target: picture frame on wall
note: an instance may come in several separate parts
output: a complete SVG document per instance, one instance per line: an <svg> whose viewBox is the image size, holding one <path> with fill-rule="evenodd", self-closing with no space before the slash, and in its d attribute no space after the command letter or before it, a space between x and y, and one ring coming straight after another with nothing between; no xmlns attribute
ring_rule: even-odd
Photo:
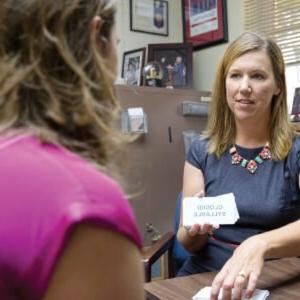
<svg viewBox="0 0 300 300"><path fill-rule="evenodd" d="M162 0L130 0L130 27L131 31L135 31L144 33L164 36L168 36L169 32L169 22L168 1Z"/></svg>
<svg viewBox="0 0 300 300"><path fill-rule="evenodd" d="M295 87L294 92L293 102L292 104L291 115L292 121L299 122L300 120L300 87Z"/></svg>
<svg viewBox="0 0 300 300"><path fill-rule="evenodd" d="M228 42L227 6L226 0L182 0L183 14L183 25L184 41L187 43L192 43L194 50L198 50L218 44Z"/></svg>
<svg viewBox="0 0 300 300"><path fill-rule="evenodd" d="M125 84L134 86L138 86L142 85L142 74L145 62L145 56L146 48L138 48L140 49L136 49L129 51L127 51L123 53L122 71L122 77L124 80Z"/></svg>
<svg viewBox="0 0 300 300"><path fill-rule="evenodd" d="M193 66L192 61L193 45L188 43L167 43L163 44L148 44L148 62L158 62L162 69L163 73L161 86L168 88L192 88L193 80L192 75L193 73L192 68Z"/></svg>

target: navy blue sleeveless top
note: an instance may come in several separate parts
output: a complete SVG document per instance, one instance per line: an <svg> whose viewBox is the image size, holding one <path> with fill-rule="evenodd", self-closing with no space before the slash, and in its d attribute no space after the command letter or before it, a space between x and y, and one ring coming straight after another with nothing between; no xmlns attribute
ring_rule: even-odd
<svg viewBox="0 0 300 300"><path fill-rule="evenodd" d="M250 236L261 233L265 231L277 228L299 219L300 215L300 197L298 180L300 168L300 137L295 137L292 148L284 161L278 161L268 160L259 165L255 173L253 175L240 165L232 165L229 151L224 152L220 159L213 155L208 154L207 150L208 144L208 139L199 139L193 142L187 155L187 162L200 169L204 176L206 196L215 196L231 192L234 194L240 218L234 225L228 225L222 226L214 232L214 236L218 241L213 240L209 240L206 247L201 251L201 264L207 267L203 270L193 271L188 274L220 269L225 262L232 254L233 248L219 241L230 243L239 244ZM248 149L236 146L238 153L246 159L253 159L258 154L263 148Z"/></svg>

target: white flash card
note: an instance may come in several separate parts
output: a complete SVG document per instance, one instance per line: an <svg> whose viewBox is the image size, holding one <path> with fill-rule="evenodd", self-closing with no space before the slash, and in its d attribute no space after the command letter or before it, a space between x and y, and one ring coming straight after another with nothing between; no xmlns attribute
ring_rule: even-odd
<svg viewBox="0 0 300 300"><path fill-rule="evenodd" d="M183 199L183 226L189 227L195 224L201 224L205 223L225 225L226 224L234 224L239 218L239 214L236 205L235 199L233 193L229 193L213 197L188 197Z"/></svg>
<svg viewBox="0 0 300 300"><path fill-rule="evenodd" d="M211 287L204 287L195 295L194 295L192 299L195 300L209 300L210 298L211 291ZM266 300L269 295L270 294L268 290L262 290L256 289L254 292L253 296L249 299L247 300ZM218 299L222 300L222 289L219 294ZM246 299L244 295L245 294L245 290L243 290L242 295L242 300Z"/></svg>

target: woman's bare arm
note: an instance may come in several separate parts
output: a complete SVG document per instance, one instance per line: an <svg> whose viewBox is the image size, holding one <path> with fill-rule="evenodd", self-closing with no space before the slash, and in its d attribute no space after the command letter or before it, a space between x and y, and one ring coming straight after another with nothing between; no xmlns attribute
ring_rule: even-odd
<svg viewBox="0 0 300 300"><path fill-rule="evenodd" d="M139 250L129 239L116 232L89 225L78 225L73 234L57 264L44 298L44 300L61 300L70 299L74 300L91 299L108 299L139 300L144 299L143 285L144 277Z"/></svg>
<svg viewBox="0 0 300 300"><path fill-rule="evenodd" d="M181 206L181 210L180 227L177 234L177 238L184 247L188 251L193 253L198 251L206 244L207 238L207 233L212 230L212 226L208 224L201 225L197 224L193 226L188 230L182 226L182 204ZM201 170L186 162L184 167L183 184L183 194L182 199L185 197L191 197L202 194L204 195L204 179L203 174Z"/></svg>

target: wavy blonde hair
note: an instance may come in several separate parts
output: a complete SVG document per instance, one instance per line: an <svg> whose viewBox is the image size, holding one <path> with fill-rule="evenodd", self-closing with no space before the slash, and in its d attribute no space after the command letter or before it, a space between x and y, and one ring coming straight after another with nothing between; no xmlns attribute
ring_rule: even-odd
<svg viewBox="0 0 300 300"><path fill-rule="evenodd" d="M288 118L287 100L287 96L285 76L285 67L283 57L280 49L275 42L270 39L261 36L255 33L248 32L243 34L230 44L225 53L218 67L215 79L212 96L212 107L210 113L207 127L204 136L210 139L209 149L209 153L214 153L218 157L234 143L236 132L236 128L234 116L227 104L226 99L226 78L229 69L233 62L239 57L249 52L254 51L265 50L271 61L273 71L275 79L280 89L280 93L272 98L271 117L269 126L270 148L272 156L275 160L281 160L286 157L292 146L293 139L296 133Z"/></svg>
<svg viewBox="0 0 300 300"><path fill-rule="evenodd" d="M0 11L0 131L4 132L12 128L29 130L34 132L44 141L55 142L84 157L95 164L100 168L108 171L112 166L113 158L123 141L121 134L114 127L120 108L115 96L112 81L112 74L105 60L105 55L101 54L97 42L91 38L90 26L92 19L96 16L100 16L103 22L98 40L108 45L112 28L115 22L115 4L110 0L1 0Z"/></svg>

